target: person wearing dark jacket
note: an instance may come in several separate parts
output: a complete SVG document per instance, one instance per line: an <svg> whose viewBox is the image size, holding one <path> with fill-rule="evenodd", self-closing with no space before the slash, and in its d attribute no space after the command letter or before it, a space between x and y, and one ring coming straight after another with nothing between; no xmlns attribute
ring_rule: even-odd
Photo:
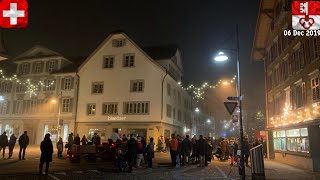
<svg viewBox="0 0 320 180"><path fill-rule="evenodd" d="M16 141L17 139L14 135L13 133L10 137L9 144L8 142L9 150L9 160L12 156L14 147L15 147Z"/></svg>
<svg viewBox="0 0 320 180"><path fill-rule="evenodd" d="M131 134L130 139L127 143L126 145L127 155L129 168L128 172L131 173L132 173L132 167L136 156L137 148L137 144L133 134Z"/></svg>
<svg viewBox="0 0 320 180"><path fill-rule="evenodd" d="M6 133L7 132L3 132L2 136L1 134L0 137L0 153L2 149L3 153L3 159L5 155L5 153L6 146L8 146L8 139Z"/></svg>
<svg viewBox="0 0 320 180"><path fill-rule="evenodd" d="M243 152L244 150L243 154L244 153L245 162L246 166L250 166L248 164L249 153L250 155L249 150L250 150L248 138L246 136L243 141ZM240 144L241 145L242 147L242 144Z"/></svg>
<svg viewBox="0 0 320 180"><path fill-rule="evenodd" d="M189 138L189 135L186 135L186 137L182 142L182 154L183 158L182 163L183 167L186 163L186 157L188 157L188 163L187 161L188 165L190 160L190 155L192 148L192 143Z"/></svg>
<svg viewBox="0 0 320 180"><path fill-rule="evenodd" d="M24 135L23 133L19 138L20 151L19 152L19 160L21 160L21 152L22 154L22 160L25 160L25 152L27 147L29 143L29 138L27 134L27 131L24 131Z"/></svg>
<svg viewBox="0 0 320 180"><path fill-rule="evenodd" d="M46 134L44 139L41 143L40 147L41 153L39 169L39 175L42 176L43 174L43 164L46 163L45 175L47 176L48 175L49 163L52 162L53 146L52 142L50 138L50 134Z"/></svg>
<svg viewBox="0 0 320 180"><path fill-rule="evenodd" d="M80 145L80 141L81 143L80 138L78 133L74 139L74 144L76 145Z"/></svg>
<svg viewBox="0 0 320 180"><path fill-rule="evenodd" d="M82 145L86 145L88 142L88 141L85 135L84 134L81 140Z"/></svg>
<svg viewBox="0 0 320 180"><path fill-rule="evenodd" d="M204 167L205 165L205 158L207 146L207 144L202 135L200 135L200 137L197 143L198 147L198 152L200 159L200 163L198 167Z"/></svg>

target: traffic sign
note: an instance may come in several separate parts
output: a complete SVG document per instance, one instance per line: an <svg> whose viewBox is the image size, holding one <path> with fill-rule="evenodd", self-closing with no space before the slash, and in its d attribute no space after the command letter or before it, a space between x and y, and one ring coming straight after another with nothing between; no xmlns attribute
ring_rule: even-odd
<svg viewBox="0 0 320 180"><path fill-rule="evenodd" d="M232 115L232 122L236 123L237 121L238 123L238 115Z"/></svg>
<svg viewBox="0 0 320 180"><path fill-rule="evenodd" d="M239 97L228 97L227 100L233 100L236 101L234 100L239 100Z"/></svg>
<svg viewBox="0 0 320 180"><path fill-rule="evenodd" d="M224 102L224 104L227 110L230 114L231 115L232 115L238 103L236 102Z"/></svg>

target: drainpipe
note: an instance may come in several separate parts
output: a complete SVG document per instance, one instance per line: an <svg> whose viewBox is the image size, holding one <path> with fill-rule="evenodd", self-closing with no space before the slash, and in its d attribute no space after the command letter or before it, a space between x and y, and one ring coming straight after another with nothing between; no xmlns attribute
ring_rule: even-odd
<svg viewBox="0 0 320 180"><path fill-rule="evenodd" d="M164 81L166 77L168 74L168 72L166 68L166 73L162 80L162 84L161 99L161 121L163 118L163 98L164 88L163 90L164 86Z"/></svg>
<svg viewBox="0 0 320 180"><path fill-rule="evenodd" d="M77 112L78 108L79 92L80 82L80 78L78 74L78 72L76 72L77 82L77 87L76 94L77 92L76 97L76 103L75 116L74 129L75 130L73 131L75 136L77 133Z"/></svg>

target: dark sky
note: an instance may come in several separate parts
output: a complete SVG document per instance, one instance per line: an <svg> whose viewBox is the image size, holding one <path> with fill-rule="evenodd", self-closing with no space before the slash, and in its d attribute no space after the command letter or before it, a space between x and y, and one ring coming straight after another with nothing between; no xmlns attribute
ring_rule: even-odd
<svg viewBox="0 0 320 180"><path fill-rule="evenodd" d="M88 1L62 0L32 0L29 4L29 25L27 29L5 29L4 34L4 39L9 55L16 55L37 44L46 46L67 56L85 56L92 52L112 31L122 29L135 41L142 46L157 45L172 43L177 44L181 49L185 73L184 82L189 83L201 83L205 81L214 82L224 77L230 77L236 74L234 55L229 61L222 64L217 64L212 61L212 57L218 48L236 48L235 41L235 25L239 23L240 39L240 53L242 66L241 71L244 92L254 95L258 92L263 95L264 88L263 73L263 64L259 62L251 62L250 53L254 34L259 2L258 0L165 0L92 0ZM260 101L263 105L263 96Z"/></svg>

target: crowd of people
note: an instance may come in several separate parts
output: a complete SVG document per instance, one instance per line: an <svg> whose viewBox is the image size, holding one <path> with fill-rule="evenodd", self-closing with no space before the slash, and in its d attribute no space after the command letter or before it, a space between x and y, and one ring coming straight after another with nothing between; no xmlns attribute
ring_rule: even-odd
<svg viewBox="0 0 320 180"><path fill-rule="evenodd" d="M11 159L13 155L13 151L16 144L17 138L14 134L11 134L11 135L8 141L8 138L7 133L5 130L0 136L0 153L2 150L2 157L5 158L5 153L7 146L9 150L8 158ZM19 138L18 142L20 147L19 154L19 160L25 160L25 155L26 149L29 144L29 138L27 134L27 131L24 131L24 132Z"/></svg>

